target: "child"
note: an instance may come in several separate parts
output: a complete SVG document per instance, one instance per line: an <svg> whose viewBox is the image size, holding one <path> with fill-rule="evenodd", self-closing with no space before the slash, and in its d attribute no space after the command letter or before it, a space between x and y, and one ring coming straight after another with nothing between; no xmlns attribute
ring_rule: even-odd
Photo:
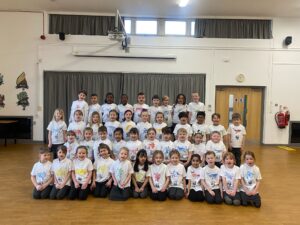
<svg viewBox="0 0 300 225"><path fill-rule="evenodd" d="M222 158L224 153L228 151L227 150L226 147L221 139L221 136L219 132L217 131L213 131L211 134L211 140L208 141L206 145L206 151L213 151L215 154L216 159L215 160L215 165L220 168L222 163Z"/></svg>
<svg viewBox="0 0 300 225"><path fill-rule="evenodd" d="M128 159L128 155L129 151L126 147L122 147L119 154L119 159L114 162L111 167L110 172L113 179L113 186L110 195L110 200L122 200L124 201L128 199L131 195L131 187L130 189L131 181L131 177L134 172L131 163Z"/></svg>
<svg viewBox="0 0 300 225"><path fill-rule="evenodd" d="M167 125L164 121L164 114L161 112L157 112L155 118L155 123L153 123L153 127L156 131L156 139L157 139L161 141L162 139L162 129L165 127L167 127Z"/></svg>
<svg viewBox="0 0 300 225"><path fill-rule="evenodd" d="M160 106L159 107L160 101L160 99L158 95L154 95L152 98L152 104L154 105L150 106L149 110L150 118L150 123L153 124L155 123L156 119L155 120L157 112L162 112L162 110Z"/></svg>
<svg viewBox="0 0 300 225"><path fill-rule="evenodd" d="M129 110L132 112L133 112L133 106L129 104L128 103L128 96L126 94L122 94L121 97L121 104L118 105L119 119L120 122L124 121L124 115L128 109Z"/></svg>
<svg viewBox="0 0 300 225"><path fill-rule="evenodd" d="M48 132L48 148L50 148L50 151L53 152L53 159L56 159L57 157L57 148L62 145L63 145L66 139L66 132L67 128L66 124L64 120L64 113L62 109L56 109L54 112L52 121L49 124L47 128Z"/></svg>
<svg viewBox="0 0 300 225"><path fill-rule="evenodd" d="M258 191L262 177L261 176L260 170L255 164L255 157L254 153L250 151L246 151L244 154L244 161L245 163L240 167L241 177L241 185L242 185L240 194L241 196L241 201L243 206L247 206L249 201L253 203L253 204L256 208L260 208L261 206L261 199L259 194Z"/></svg>
<svg viewBox="0 0 300 225"><path fill-rule="evenodd" d="M175 104L173 105L172 118L173 118L172 125L173 129L175 128L176 124L180 123L179 122L179 118L178 116L180 112L187 112L186 98L184 94L178 94L176 98Z"/></svg>
<svg viewBox="0 0 300 225"><path fill-rule="evenodd" d="M170 153L170 162L168 165L168 169L170 176L170 182L168 190L168 195L170 199L175 200L179 200L183 198L185 193L186 193L186 181L185 179L186 175L186 171L183 165L179 163L181 162L179 161L180 155L180 153L176 150L172 150Z"/></svg>
<svg viewBox="0 0 300 225"><path fill-rule="evenodd" d="M163 137L163 141L160 142L160 148L163 153L165 157L163 161L164 161L165 164L168 164L169 162L169 154L174 147L174 143L172 141L172 135L171 128L167 127L166 127L162 129Z"/></svg>
<svg viewBox="0 0 300 225"><path fill-rule="evenodd" d="M188 105L189 118L190 124L194 124L196 121L196 117L197 113L201 111L203 112L205 111L205 107L204 103L200 102L200 97L198 93L197 92L193 92L192 95L192 103L191 101Z"/></svg>
<svg viewBox="0 0 300 225"><path fill-rule="evenodd" d="M104 124L109 121L109 114L111 110L115 110L117 113L118 108L116 104L114 102L114 95L110 92L106 94L105 102L101 107L103 115L102 116L102 121Z"/></svg>
<svg viewBox="0 0 300 225"><path fill-rule="evenodd" d="M161 107L164 117L164 121L167 125L168 127L172 127L172 107L173 106L169 105L169 97L167 96L163 96L162 99L162 103Z"/></svg>
<svg viewBox="0 0 300 225"><path fill-rule="evenodd" d="M178 138L179 139L174 142L174 149L178 150L178 151L180 154L180 160L186 168L189 164L191 159L192 151L193 151L191 142L187 140L187 132L184 128L180 128L177 133Z"/></svg>
<svg viewBox="0 0 300 225"><path fill-rule="evenodd" d="M54 160L51 169L51 173L53 174L54 178L54 184L51 191L50 195L50 199L58 199L60 200L67 196L68 193L70 189L71 181L72 162L67 157L66 159L67 149L65 146L60 146L57 152L58 158Z"/></svg>
<svg viewBox="0 0 300 225"><path fill-rule="evenodd" d="M149 162L153 162L152 161L153 152L156 150L160 150L159 140L155 139L156 135L156 130L153 128L149 128L147 132L147 139L143 141L143 148L146 150L148 157Z"/></svg>
<svg viewBox="0 0 300 225"><path fill-rule="evenodd" d="M53 178L51 175L51 169L52 163L48 160L50 160L50 153L48 149L41 149L39 153L39 162L35 163L32 169L31 174L31 180L34 186L33 193L33 198L36 199L44 199L48 198L52 188Z"/></svg>
<svg viewBox="0 0 300 225"><path fill-rule="evenodd" d="M148 111L149 109L149 105L145 104L145 94L143 92L139 92L141 93L138 93L137 98L138 103L133 105L134 113L134 121L137 125L141 120L142 118L141 115L142 111Z"/></svg>
<svg viewBox="0 0 300 225"><path fill-rule="evenodd" d="M76 156L76 150L78 146L78 144L76 140L76 135L74 131L68 131L67 134L67 141L64 145L65 147L66 145L67 151L66 157L71 160L73 160Z"/></svg>
<svg viewBox="0 0 300 225"><path fill-rule="evenodd" d="M136 160L136 156L137 152L143 148L143 145L141 141L139 139L138 141L139 133L137 129L138 128L131 128L130 132L129 130L130 140L126 143L125 147L129 150L129 158L131 161L135 161Z"/></svg>
<svg viewBox="0 0 300 225"><path fill-rule="evenodd" d="M75 112L76 110L80 110L82 112L82 116L81 120L83 120L86 125L88 118L88 107L89 109L87 102L85 100L87 93L85 90L80 90L78 93L78 100L72 102L71 110L69 119L69 123L75 121L74 115L75 117Z"/></svg>
<svg viewBox="0 0 300 225"><path fill-rule="evenodd" d="M100 114L96 111L92 113L91 116L90 122L88 123L87 127L91 127L93 131L93 135L92 139L95 141L99 139L99 137L98 133L99 127L103 126L102 125L100 118Z"/></svg>
<svg viewBox="0 0 300 225"><path fill-rule="evenodd" d="M240 195L238 191L239 182L241 178L240 174L240 170L239 167L235 166L235 160L234 155L230 152L226 152L223 157L223 162L225 163L221 167L220 175L222 179L223 192L223 196L225 203L229 205L233 205L237 206L240 205L241 201L240 199Z"/></svg>
<svg viewBox="0 0 300 225"><path fill-rule="evenodd" d="M100 158L99 152L98 148L101 143L103 143L109 146L110 149L112 149L112 143L107 137L107 128L105 126L101 126L98 131L99 133L99 140L94 142L93 150L94 154L94 160L98 159L99 158Z"/></svg>
<svg viewBox="0 0 300 225"><path fill-rule="evenodd" d="M234 154L236 161L236 165L239 166L240 166L241 160L241 155L244 147L246 132L245 128L241 123L241 115L238 113L233 113L232 116L232 124L230 124L228 130L227 129L229 144L229 150Z"/></svg>
<svg viewBox="0 0 300 225"><path fill-rule="evenodd" d="M121 148L126 146L126 141L123 140L123 129L121 128L116 128L114 131L114 142L112 144L112 149L114 156L114 158L117 158L119 154L119 152Z"/></svg>
<svg viewBox="0 0 300 225"><path fill-rule="evenodd" d="M141 122L138 123L137 126L136 126L139 132L140 138L138 138L142 141L144 141L147 137L147 133L148 129L152 127L151 123L148 122L149 116L149 115L148 111L144 110L145 111L142 111L140 115L141 117Z"/></svg>
<svg viewBox="0 0 300 225"><path fill-rule="evenodd" d="M111 167L114 162L114 160L110 157L112 153L108 145L101 143L99 146L99 154L101 158L99 160L99 158L94 162L93 181L92 185L92 189L94 189L94 197L101 198L106 198L110 190L112 183L112 178L109 172Z"/></svg>
<svg viewBox="0 0 300 225"><path fill-rule="evenodd" d="M89 186L91 182L92 173L93 169L93 165L90 159L87 158L87 148L84 146L78 146L77 149L76 154L77 158L73 160L72 169L72 180L71 189L69 195L69 200L73 200L77 198L80 200L86 200L88 196L89 190Z"/></svg>
<svg viewBox="0 0 300 225"><path fill-rule="evenodd" d="M142 149L138 151L136 159L134 166L134 173L132 177L133 185L134 185L133 196L135 198L146 198L148 195L148 190L147 186L149 179L146 175L146 174L148 170L148 165L147 154L146 150Z"/></svg>
<svg viewBox="0 0 300 225"><path fill-rule="evenodd" d="M222 202L222 192L220 191L222 187L220 175L220 169L216 166L215 165L215 153L211 151L208 151L205 155L205 157L207 164L202 170L201 175L201 183L205 189L205 197L206 201L210 204L216 203L217 204L221 204Z"/></svg>
<svg viewBox="0 0 300 225"><path fill-rule="evenodd" d="M201 111L197 113L196 120L192 125L192 129L194 134L197 133L201 133L203 136L203 142L206 143L206 137L208 134L208 127L205 123L205 119L206 115L205 112L203 112Z"/></svg>
<svg viewBox="0 0 300 225"><path fill-rule="evenodd" d="M69 131L71 130L75 132L76 136L76 140L79 141L83 140L83 130L85 129L86 125L84 121L82 121L83 114L81 110L76 110L74 113L74 121L72 121L69 125L67 130Z"/></svg>
<svg viewBox="0 0 300 225"><path fill-rule="evenodd" d="M156 150L153 154L153 159L154 163L150 166L148 171L147 173L147 177L149 177L149 181L151 188L150 198L153 200L164 201L167 199L167 188L169 183L170 177L170 175L168 169L166 165L162 163L164 158L162 151L158 150Z"/></svg>
<svg viewBox="0 0 300 225"><path fill-rule="evenodd" d="M98 113L99 117L99 123L102 123L102 119L101 115L102 115L101 111L101 107L99 103L98 102L98 95L94 93L92 95L91 93L91 98L90 100L91 104L89 105L88 114L88 121L91 121L92 119L93 113L96 112Z"/></svg>
<svg viewBox="0 0 300 225"><path fill-rule="evenodd" d="M192 148L193 150L193 154L198 154L201 158L201 162L204 162L205 161L204 156L207 150L206 151L206 146L204 142L203 144L203 135L200 133L196 133L193 135L194 143Z"/></svg>
<svg viewBox="0 0 300 225"><path fill-rule="evenodd" d="M178 116L179 118L179 123L177 124L176 125L173 132L176 139L177 139L177 133L178 129L182 128L186 129L188 136L188 138L190 141L193 133L192 128L188 122L188 113L186 112L180 112Z"/></svg>
<svg viewBox="0 0 300 225"><path fill-rule="evenodd" d="M87 156L92 162L94 159L93 154L94 156L93 151L94 141L92 139L93 132L92 128L88 127L84 129L84 140L80 142L80 145L82 145L86 147L88 151Z"/></svg>
<svg viewBox="0 0 300 225"><path fill-rule="evenodd" d="M108 138L112 141L114 140L114 136L113 135L114 131L117 127L121 127L121 125L119 121L117 120L118 114L116 110L111 110L109 113L109 121L105 122L105 126L107 127Z"/></svg>
<svg viewBox="0 0 300 225"><path fill-rule="evenodd" d="M191 158L191 163L192 165L188 167L187 174L188 185L187 186L187 196L190 201L195 202L200 202L204 201L205 197L204 199L203 189L201 185L201 175L202 167L200 166L202 161L201 160L200 155L196 154L193 154Z"/></svg>
<svg viewBox="0 0 300 225"><path fill-rule="evenodd" d="M123 130L124 134L123 132L123 136L126 142L127 141L129 140L129 130L130 132L131 128L136 127L136 124L132 121L132 117L133 115L131 110L126 110L124 116L124 120L121 124L121 126Z"/></svg>
<svg viewBox="0 0 300 225"><path fill-rule="evenodd" d="M220 122L220 114L218 113L214 113L212 116L212 122L214 123L208 126L208 131L207 140L211 139L210 138L211 133L214 131L218 131L221 135L221 140L224 141L225 145L227 142L227 133L224 127L224 126L219 124Z"/></svg>

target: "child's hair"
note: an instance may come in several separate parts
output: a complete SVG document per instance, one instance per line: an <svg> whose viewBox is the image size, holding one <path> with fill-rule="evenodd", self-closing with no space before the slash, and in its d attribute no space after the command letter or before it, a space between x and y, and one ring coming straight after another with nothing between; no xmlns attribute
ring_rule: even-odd
<svg viewBox="0 0 300 225"><path fill-rule="evenodd" d="M135 127L134 127L130 129L129 134L135 134L139 135L139 132L137 128Z"/></svg>
<svg viewBox="0 0 300 225"><path fill-rule="evenodd" d="M60 151L61 150L66 156L67 152L67 147L63 145L60 145L57 149L57 151Z"/></svg>
<svg viewBox="0 0 300 225"><path fill-rule="evenodd" d="M179 128L177 132L177 135L179 135L179 133L183 133L187 134L187 130L184 128Z"/></svg>
<svg viewBox="0 0 300 225"><path fill-rule="evenodd" d="M183 94L181 93L176 96L175 105L179 103L178 102L179 97L181 97L181 95L184 99L183 103L185 106L186 102L186 96Z"/></svg>
<svg viewBox="0 0 300 225"><path fill-rule="evenodd" d="M204 111L200 111L198 112L197 113L197 118L199 116L203 116L205 118L206 117L206 113Z"/></svg>
<svg viewBox="0 0 300 225"><path fill-rule="evenodd" d="M193 158L197 158L201 164L202 161L201 158L199 154L192 154L191 159L192 162Z"/></svg>
<svg viewBox="0 0 300 225"><path fill-rule="evenodd" d="M122 93L121 97L127 97L128 99L128 95L124 93Z"/></svg>
<svg viewBox="0 0 300 225"><path fill-rule="evenodd" d="M220 119L221 117L219 113L213 113L211 117L213 119L215 116Z"/></svg>
<svg viewBox="0 0 300 225"><path fill-rule="evenodd" d="M162 128L162 133L165 134L172 134L171 128L167 127L163 127L165 128Z"/></svg>
<svg viewBox="0 0 300 225"><path fill-rule="evenodd" d="M90 125L94 124L93 123L93 117L96 115L98 115L99 118L98 125L100 124L100 114L96 111L94 111L91 115L90 121Z"/></svg>
<svg viewBox="0 0 300 225"><path fill-rule="evenodd" d="M106 132L107 134L107 127L106 126L102 126L98 128L98 132L100 133L101 132Z"/></svg>
<svg viewBox="0 0 300 225"><path fill-rule="evenodd" d="M170 158L174 155L177 155L180 159L180 154L178 150L174 149L172 150L171 150L169 154Z"/></svg>
<svg viewBox="0 0 300 225"><path fill-rule="evenodd" d="M193 135L194 138L196 135L201 135L199 136L203 137L203 134L199 132L195 132Z"/></svg>
<svg viewBox="0 0 300 225"><path fill-rule="evenodd" d="M152 127L147 130L147 134L149 134L150 131L153 131L156 135L156 131L155 128Z"/></svg>
<svg viewBox="0 0 300 225"><path fill-rule="evenodd" d="M107 150L110 157L110 158L114 159L114 155L111 150L109 146L108 145L104 143L100 143L98 147L98 152L100 155L100 149L106 149Z"/></svg>
<svg viewBox="0 0 300 225"><path fill-rule="evenodd" d="M86 127L83 132L84 136L87 131L88 131L92 133L93 135L93 129L90 127Z"/></svg>
<svg viewBox="0 0 300 225"><path fill-rule="evenodd" d="M140 92L136 95L139 96L145 96L144 92Z"/></svg>
<svg viewBox="0 0 300 225"><path fill-rule="evenodd" d="M123 150L127 152L128 155L129 153L129 149L126 147L121 147L119 153Z"/></svg>
<svg viewBox="0 0 300 225"><path fill-rule="evenodd" d="M76 136L76 133L72 130L68 131L67 131L66 135L69 136Z"/></svg>
<svg viewBox="0 0 300 225"><path fill-rule="evenodd" d="M164 160L164 155L162 151L160 150L156 150L153 152L153 156L152 157L154 162L155 157L160 154Z"/></svg>
<svg viewBox="0 0 300 225"><path fill-rule="evenodd" d="M59 108L58 108L56 109L55 110L53 115L53 119L52 119L54 122L55 118L55 113L58 112L59 112L59 113L61 116L61 120L64 120L64 113L63 109Z"/></svg>
<svg viewBox="0 0 300 225"><path fill-rule="evenodd" d="M121 135L123 140L123 129L121 127L117 127L114 131L113 133L116 134L118 131Z"/></svg>
<svg viewBox="0 0 300 225"><path fill-rule="evenodd" d="M221 136L221 133L218 131L214 131L211 133L211 137L213 134L217 134Z"/></svg>
<svg viewBox="0 0 300 225"><path fill-rule="evenodd" d="M147 109L142 109L140 116L144 113L147 113L149 116L149 113Z"/></svg>
<svg viewBox="0 0 300 225"><path fill-rule="evenodd" d="M42 147L39 149L39 154L43 154L50 153L50 150L48 148Z"/></svg>
<svg viewBox="0 0 300 225"><path fill-rule="evenodd" d="M215 158L216 156L215 152L211 151L207 151L205 154L205 158L209 155L213 155Z"/></svg>
<svg viewBox="0 0 300 225"><path fill-rule="evenodd" d="M88 151L88 150L86 146L82 145L81 145L77 147L76 150L76 154L77 154L79 149L85 149L87 155Z"/></svg>
<svg viewBox="0 0 300 225"><path fill-rule="evenodd" d="M232 120L237 119L241 119L241 115L238 113L233 113L232 116Z"/></svg>
<svg viewBox="0 0 300 225"><path fill-rule="evenodd" d="M108 92L107 94L106 92L106 96L104 102L107 103L107 98L108 96L112 96L114 99L114 96L112 92Z"/></svg>
<svg viewBox="0 0 300 225"><path fill-rule="evenodd" d="M79 115L83 116L83 112L82 111L78 109L79 110L75 110L74 115L77 113L79 113Z"/></svg>
<svg viewBox="0 0 300 225"><path fill-rule="evenodd" d="M131 119L132 121L133 117L133 113L132 110L128 109L124 112L124 116L123 121L127 120L125 119L125 115L127 112L131 112L131 116L132 114Z"/></svg>
<svg viewBox="0 0 300 225"><path fill-rule="evenodd" d="M180 112L178 115L179 119L184 118L188 118L188 113L186 112Z"/></svg>
<svg viewBox="0 0 300 225"><path fill-rule="evenodd" d="M224 153L222 160L223 158L223 162L225 162L225 160L228 156L229 158L234 160L234 164L235 162L235 157L233 153L231 152L228 152Z"/></svg>
<svg viewBox="0 0 300 225"><path fill-rule="evenodd" d="M162 112L157 112L155 116L155 119L158 115L162 115L164 119L164 113Z"/></svg>
<svg viewBox="0 0 300 225"><path fill-rule="evenodd" d="M156 94L152 96L152 100L156 99L160 100L159 96Z"/></svg>
<svg viewBox="0 0 300 225"><path fill-rule="evenodd" d="M95 93L93 93L92 92L91 97L97 97L99 96Z"/></svg>
<svg viewBox="0 0 300 225"><path fill-rule="evenodd" d="M250 151L246 151L243 156L244 161L245 160L247 155L251 156L254 160L256 160L254 152Z"/></svg>
<svg viewBox="0 0 300 225"><path fill-rule="evenodd" d="M115 114L116 112L116 116L118 116L118 112L114 109L113 109L109 111L109 115L114 112Z"/></svg>
<svg viewBox="0 0 300 225"><path fill-rule="evenodd" d="M86 95L87 97L87 91L83 89L79 91L78 90L78 95L82 93Z"/></svg>
<svg viewBox="0 0 300 225"><path fill-rule="evenodd" d="M138 168L140 163L139 161L139 157L146 157L146 161L145 161L143 170L147 172L148 171L148 167L149 163L147 157L147 153L145 149L140 149L142 150L139 150L136 156L136 160L134 166L134 170L135 172L139 172L139 168Z"/></svg>
<svg viewBox="0 0 300 225"><path fill-rule="evenodd" d="M162 101L163 101L169 98L170 97L166 95L162 97Z"/></svg>

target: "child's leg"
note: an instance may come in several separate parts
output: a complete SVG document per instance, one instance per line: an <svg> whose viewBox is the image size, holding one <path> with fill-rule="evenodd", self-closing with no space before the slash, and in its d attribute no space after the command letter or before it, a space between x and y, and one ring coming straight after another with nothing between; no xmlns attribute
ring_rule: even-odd
<svg viewBox="0 0 300 225"><path fill-rule="evenodd" d="M206 189L205 192L205 198L207 202L207 203L212 204L214 203L214 196L212 196Z"/></svg>
<svg viewBox="0 0 300 225"><path fill-rule="evenodd" d="M161 192L160 190L158 193L158 199L156 200L161 201L165 201L166 200L168 195L167 191Z"/></svg>
<svg viewBox="0 0 300 225"><path fill-rule="evenodd" d="M180 188L176 188L175 193L175 200L181 200L184 196L184 190Z"/></svg>
<svg viewBox="0 0 300 225"><path fill-rule="evenodd" d="M78 196L79 200L86 200L88 196L90 188L90 185L88 185L85 189L81 189L82 185L80 185L79 195Z"/></svg>
<svg viewBox="0 0 300 225"><path fill-rule="evenodd" d="M204 196L202 191L196 191L192 189L191 188L188 198L189 200L195 202L200 202L204 201Z"/></svg>
<svg viewBox="0 0 300 225"><path fill-rule="evenodd" d="M61 200L65 198L68 194L70 190L70 186L65 185L63 188L58 190L56 197L58 200Z"/></svg>
<svg viewBox="0 0 300 225"><path fill-rule="evenodd" d="M240 192L241 202L243 206L247 206L248 205L249 197L245 192L242 191Z"/></svg>
<svg viewBox="0 0 300 225"><path fill-rule="evenodd" d="M119 200L123 200L123 195L122 197L121 189L117 186L114 185L111 190L109 198L110 200L114 200L118 201Z"/></svg>
<svg viewBox="0 0 300 225"><path fill-rule="evenodd" d="M153 200L158 200L158 193L153 193L151 190L150 194L150 198Z"/></svg>
<svg viewBox="0 0 300 225"><path fill-rule="evenodd" d="M50 196L49 196L51 200L55 200L58 192L58 190L54 184L50 193Z"/></svg>
<svg viewBox="0 0 300 225"><path fill-rule="evenodd" d="M173 200L177 199L176 198L176 188L172 187L171 186L168 190L168 197Z"/></svg>
<svg viewBox="0 0 300 225"><path fill-rule="evenodd" d="M232 148L232 150L231 150L235 157L236 161L236 165L239 166L240 166L241 162L241 148Z"/></svg>
<svg viewBox="0 0 300 225"><path fill-rule="evenodd" d="M45 189L41 191L41 199L45 199L49 198L50 193L52 189L52 186L50 185L48 185Z"/></svg>
<svg viewBox="0 0 300 225"><path fill-rule="evenodd" d="M93 195L95 196L93 197L99 198L101 194L101 185L102 187L101 183L97 182L96 181L96 185Z"/></svg>
<svg viewBox="0 0 300 225"><path fill-rule="evenodd" d="M131 193L131 189L132 188L129 187L125 188L121 191L123 200L128 200L130 198L132 191Z"/></svg>
<svg viewBox="0 0 300 225"><path fill-rule="evenodd" d="M261 199L259 194L255 194L257 195L251 196L251 201L252 199L253 204L256 208L260 208L261 206Z"/></svg>
<svg viewBox="0 0 300 225"><path fill-rule="evenodd" d="M73 182L72 182L70 191L68 197L70 200L73 200L77 198L79 193L80 187L79 188L75 188L75 186Z"/></svg>
<svg viewBox="0 0 300 225"><path fill-rule="evenodd" d="M238 206L242 203L241 202L240 192L236 192L236 194L233 198L233 205Z"/></svg>
<svg viewBox="0 0 300 225"><path fill-rule="evenodd" d="M106 198L108 195L110 190L111 189L107 187L106 184L108 181L104 181L106 182L100 183L102 184L100 193L100 197L102 198Z"/></svg>
<svg viewBox="0 0 300 225"><path fill-rule="evenodd" d="M32 197L35 199L41 199L41 191L39 191L34 187L32 194Z"/></svg>
<svg viewBox="0 0 300 225"><path fill-rule="evenodd" d="M217 189L213 190L215 194L214 199L214 200L216 204L220 204L224 201L223 200L221 196L221 190L220 189Z"/></svg>
<svg viewBox="0 0 300 225"><path fill-rule="evenodd" d="M143 198L147 198L148 194L148 187L146 186L143 191L139 194L140 196L140 198L145 199ZM141 185L142 187L142 184Z"/></svg>
<svg viewBox="0 0 300 225"><path fill-rule="evenodd" d="M223 193L224 201L226 204L231 205L233 204L232 196L230 196L224 191Z"/></svg>

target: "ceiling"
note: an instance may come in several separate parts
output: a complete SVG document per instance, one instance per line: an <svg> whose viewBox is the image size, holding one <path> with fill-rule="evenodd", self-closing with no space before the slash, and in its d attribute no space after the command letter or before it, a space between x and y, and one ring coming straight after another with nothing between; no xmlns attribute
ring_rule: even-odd
<svg viewBox="0 0 300 225"><path fill-rule="evenodd" d="M0 10L35 10L65 12L114 13L116 9L120 10L121 15L128 16L162 17L188 17L211 16L242 17L300 17L300 0L191 0L188 6L184 8L181 8L176 5L179 0L1 0L0 5Z"/></svg>

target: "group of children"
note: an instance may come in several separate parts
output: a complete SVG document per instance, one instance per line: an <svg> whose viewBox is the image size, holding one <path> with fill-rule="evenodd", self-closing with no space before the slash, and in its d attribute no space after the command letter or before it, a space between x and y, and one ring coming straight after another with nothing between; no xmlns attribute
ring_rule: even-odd
<svg viewBox="0 0 300 225"><path fill-rule="evenodd" d="M85 91L79 91L79 99L72 103L69 128L64 121L64 112L59 109L55 110L53 118L48 127L49 148L53 153L54 162L50 163L50 152L44 149L40 154L40 161L33 166L31 177L34 187L33 198L42 198L61 199L65 197L72 199L78 198L82 200L87 198L91 191L95 197L108 197L112 200L125 200L132 196L136 198L144 198L148 196L152 199L162 201L168 198L178 200L185 197L193 201L206 201L210 203L222 203L237 205L246 205L250 202L258 208L261 204L258 190L261 177L259 169L254 163L255 159L254 153L248 151L244 153L244 164L240 166L241 156L244 146L246 132L244 127L241 123L241 116L235 112L232 116L232 122L227 131L220 123L220 115L215 112L212 116L212 125L206 126L205 121L204 103L199 102L199 93L192 93L193 102L185 105L185 95L179 94L176 99L176 103L171 107L168 103L168 97L164 95L161 107L159 97L155 94L152 99L153 105L150 107L145 104L145 96L142 92L138 94L138 103L133 106L129 105L127 95L122 95L120 106L113 103L113 96L110 92L106 96L106 103L101 106L97 103L97 96L92 94L90 107L84 100L86 95Z"/></svg>

